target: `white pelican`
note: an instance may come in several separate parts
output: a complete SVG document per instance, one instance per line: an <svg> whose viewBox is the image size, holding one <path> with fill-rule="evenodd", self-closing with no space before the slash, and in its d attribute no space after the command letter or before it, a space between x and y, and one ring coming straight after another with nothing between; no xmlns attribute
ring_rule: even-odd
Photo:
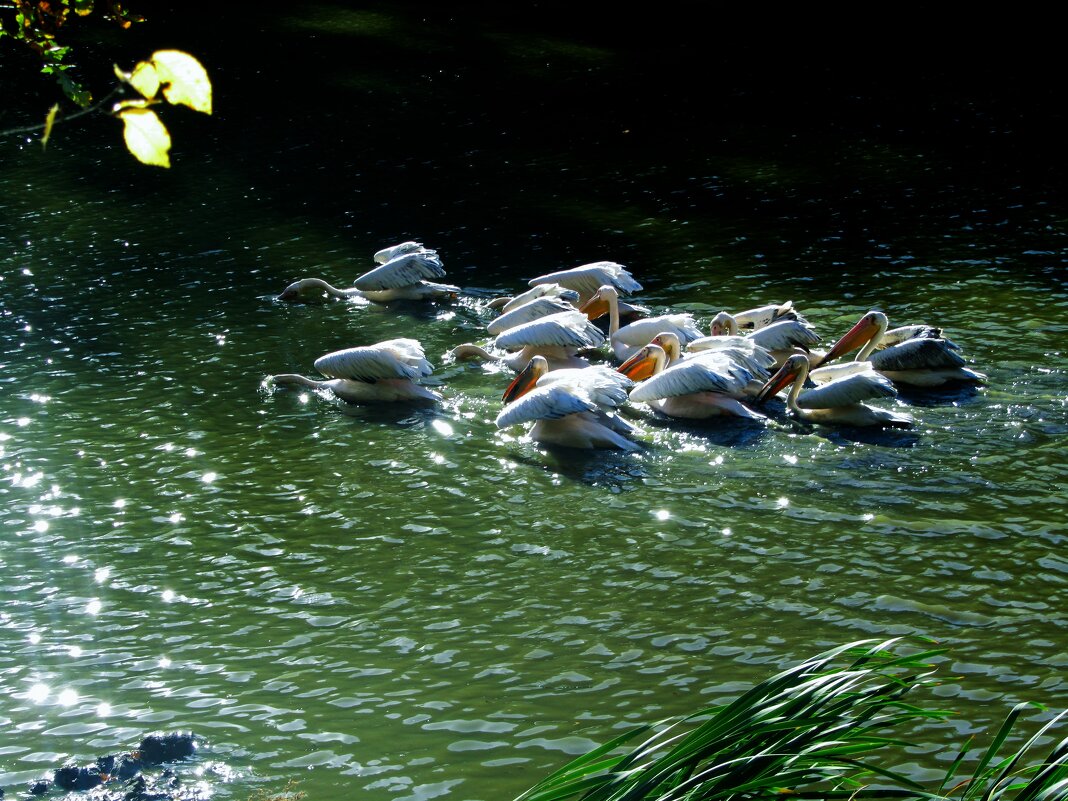
<svg viewBox="0 0 1068 801"><path fill-rule="evenodd" d="M930 336L933 332L941 333L940 329L920 326L920 334L904 339L899 339L913 327L895 330L898 343L880 350L875 350L887 334L888 320L884 312L870 311L836 342L822 359L823 364L861 347L854 361L869 361L874 369L895 383L918 387L940 387L950 383L984 383L986 376L968 368L956 344L939 336Z"/></svg>
<svg viewBox="0 0 1068 801"><path fill-rule="evenodd" d="M877 426L910 429L914 420L908 415L866 405L862 401L885 397L897 397L892 383L873 369L868 362L855 362L850 365L837 365L810 371L809 358L799 354L790 357L759 393L757 401L762 403L792 383L787 402L788 408L795 417L812 423L861 427ZM816 383L816 387L802 391L802 387L809 377Z"/></svg>
<svg viewBox="0 0 1068 801"><path fill-rule="evenodd" d="M478 345L467 343L452 348L451 354L457 359L474 358L485 360L502 361L517 372L523 369L534 355L541 355L546 358L551 369L572 367L581 368L589 366L589 362L578 354L581 350L600 347L605 341L604 334L588 320L587 316L575 309L545 316L504 331L496 336L492 344L497 349L512 352L507 357L496 356Z"/></svg>
<svg viewBox="0 0 1068 801"><path fill-rule="evenodd" d="M667 314L639 319L621 327L618 292L614 286L606 284L599 287L586 303L579 308L593 321L608 311L609 317L608 335L614 355L619 362L624 361L650 342L653 337L663 332L674 333L684 344L700 338L701 333L690 313Z"/></svg>
<svg viewBox="0 0 1068 801"><path fill-rule="evenodd" d="M634 383L625 376L609 368L598 366L581 369L563 369L550 372L548 363L544 357L536 355L511 383L503 395L506 405L496 418L496 425L501 428L533 421L530 437L535 441L553 445L584 449L603 448L637 451L641 447L628 437L635 429L613 413L627 401L627 391Z"/></svg>
<svg viewBox="0 0 1068 801"><path fill-rule="evenodd" d="M319 390L328 390L341 399L351 403L369 403L407 401L441 401L442 395L416 383L419 378L430 375L433 368L425 358L423 349L418 340L399 338L368 346L356 347L328 353L315 360L314 366L327 380L317 380L296 374L281 374L268 377L268 383L283 385L297 385Z"/></svg>
<svg viewBox="0 0 1068 801"><path fill-rule="evenodd" d="M765 416L745 406L739 399L746 397L746 389L756 376L725 352L712 352L682 360L667 368L667 354L660 345L651 344L644 347L616 370L640 383L628 393L631 402L645 402L652 408L670 417L689 419L705 419L713 417L728 416L765 420Z"/></svg>
<svg viewBox="0 0 1068 801"><path fill-rule="evenodd" d="M333 297L341 299L361 298L374 302L385 303L398 300L455 300L460 290L458 286L421 281L415 284L390 289L375 291L361 291L355 287L340 289L319 278L303 278L288 285L278 297L279 300L302 303L314 303Z"/></svg>
<svg viewBox="0 0 1068 801"><path fill-rule="evenodd" d="M713 335L690 342L686 347L690 350L697 351L716 346L715 338L724 338L738 342L745 340L758 346L771 353L777 366L781 366L789 356L799 353L809 355L813 346L820 342L820 338L809 323L803 319L782 319L739 337L736 320L725 312L720 312L713 320L710 327ZM819 359L823 354L816 354Z"/></svg>
<svg viewBox="0 0 1068 801"><path fill-rule="evenodd" d="M487 333L495 336L511 328L553 314L576 310L572 304L558 298L546 296L538 298L504 312L487 325Z"/></svg>
<svg viewBox="0 0 1068 801"><path fill-rule="evenodd" d="M740 331L752 331L761 329L781 320L795 320L807 325L807 320L793 308L792 300L781 304L772 304L731 314L724 312L718 313L711 323L711 335L716 336L727 334L736 334Z"/></svg>
<svg viewBox="0 0 1068 801"><path fill-rule="evenodd" d="M608 261L598 261L567 270L558 271L531 279L527 284L534 286L541 284L555 283L578 292L580 304L587 302L602 285L610 285L622 293L627 294L639 291L643 288L623 265Z"/></svg>
<svg viewBox="0 0 1068 801"><path fill-rule="evenodd" d="M555 283L539 284L524 292L512 297L502 297L493 299L487 304L488 308L499 310L503 313L509 312L520 306L531 302L539 298L546 297L556 298L572 304L576 309L579 301L579 293L573 289L569 289Z"/></svg>
<svg viewBox="0 0 1068 801"><path fill-rule="evenodd" d="M745 337L733 336L707 337L705 346L698 350L683 351L678 336L669 332L663 332L652 339L650 344L659 346L664 349L666 356L665 369L683 360L706 357L718 351L749 372L753 376L741 394L747 398L755 397L769 376L769 368L773 367L775 362L774 357L767 351Z"/></svg>

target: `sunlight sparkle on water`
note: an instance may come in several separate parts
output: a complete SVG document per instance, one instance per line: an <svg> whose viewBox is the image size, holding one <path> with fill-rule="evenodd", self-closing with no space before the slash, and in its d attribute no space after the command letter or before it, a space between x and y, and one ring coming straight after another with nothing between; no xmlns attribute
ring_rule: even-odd
<svg viewBox="0 0 1068 801"><path fill-rule="evenodd" d="M48 686L42 683L37 683L31 686L27 694L28 699L35 703L41 703L48 697L50 690Z"/></svg>
<svg viewBox="0 0 1068 801"><path fill-rule="evenodd" d="M779 497L776 503L779 508L785 508L789 506L790 502L788 498L784 497Z"/></svg>
<svg viewBox="0 0 1068 801"><path fill-rule="evenodd" d="M76 645L68 646L68 652L69 656L76 658L81 656L83 654L83 650L80 646Z"/></svg>
<svg viewBox="0 0 1068 801"><path fill-rule="evenodd" d="M113 503L114 508L119 509L124 509L127 503L126 499L121 499L116 499Z"/></svg>
<svg viewBox="0 0 1068 801"><path fill-rule="evenodd" d="M106 717L111 714L112 708L110 704L106 702L101 702L96 708L96 713L98 717Z"/></svg>
<svg viewBox="0 0 1068 801"><path fill-rule="evenodd" d="M170 659L166 657L161 657L158 661L158 666L162 668L169 667L172 663Z"/></svg>
<svg viewBox="0 0 1068 801"><path fill-rule="evenodd" d="M193 448L187 448L184 452L185 456L192 457L197 455L197 451Z"/></svg>
<svg viewBox="0 0 1068 801"><path fill-rule="evenodd" d="M668 510L660 509L655 512L656 519L660 521L664 521L670 518L671 514Z"/></svg>
<svg viewBox="0 0 1068 801"><path fill-rule="evenodd" d="M60 704L64 706L71 706L77 703L79 698L78 693L74 690L69 688L62 690L57 699Z"/></svg>
<svg viewBox="0 0 1068 801"><path fill-rule="evenodd" d="M723 529L721 533L725 536L731 536L732 532L731 528L728 527Z"/></svg>
<svg viewBox="0 0 1068 801"><path fill-rule="evenodd" d="M101 611L102 605L101 601L97 599L93 599L87 604L86 609L86 613L92 615L96 615Z"/></svg>
<svg viewBox="0 0 1068 801"><path fill-rule="evenodd" d="M49 523L44 520L36 520L33 526L33 530L38 533L46 532L49 528Z"/></svg>
<svg viewBox="0 0 1068 801"><path fill-rule="evenodd" d="M30 643L35 645L40 643L42 639L41 635L37 632L33 632L28 635L27 639Z"/></svg>
<svg viewBox="0 0 1068 801"><path fill-rule="evenodd" d="M166 602L172 602L175 598L175 594L173 590L167 589L162 592L162 600Z"/></svg>
<svg viewBox="0 0 1068 801"><path fill-rule="evenodd" d="M438 419L434 419L431 423L433 429L443 436L448 437L453 435L454 431L453 427L446 421Z"/></svg>
<svg viewBox="0 0 1068 801"><path fill-rule="evenodd" d="M217 473L210 471L201 476L202 482L209 484L214 482L217 477Z"/></svg>
<svg viewBox="0 0 1068 801"><path fill-rule="evenodd" d="M97 568L94 572L94 579L97 583L101 583L107 580L110 574L110 568L103 567L101 568Z"/></svg>
<svg viewBox="0 0 1068 801"><path fill-rule="evenodd" d="M176 512L171 514L168 518L170 522L175 523L181 522L185 518L179 513Z"/></svg>
<svg viewBox="0 0 1068 801"><path fill-rule="evenodd" d="M796 465L798 462L798 458L796 455L788 454L784 454L782 457L785 462L792 465Z"/></svg>
<svg viewBox="0 0 1068 801"><path fill-rule="evenodd" d="M865 513L862 517L862 518L865 522L869 522L874 519L875 515L871 513Z"/></svg>
<svg viewBox="0 0 1068 801"><path fill-rule="evenodd" d="M21 417L16 420L16 424L20 427L24 427L29 425L31 421L29 417Z"/></svg>
<svg viewBox="0 0 1068 801"><path fill-rule="evenodd" d="M714 466L718 466L723 464L724 460L722 455L718 455L708 463Z"/></svg>

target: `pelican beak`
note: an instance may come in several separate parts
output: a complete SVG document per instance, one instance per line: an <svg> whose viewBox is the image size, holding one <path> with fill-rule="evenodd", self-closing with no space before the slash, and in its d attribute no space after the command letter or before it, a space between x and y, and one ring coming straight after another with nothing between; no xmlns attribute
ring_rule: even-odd
<svg viewBox="0 0 1068 801"><path fill-rule="evenodd" d="M510 297L499 297L491 300L486 304L488 309L498 310L502 309L513 299Z"/></svg>
<svg viewBox="0 0 1068 801"><path fill-rule="evenodd" d="M540 375L534 366L536 360L532 359L527 365L512 381L508 386L505 391L502 398L505 404L509 403L521 397L534 388Z"/></svg>
<svg viewBox="0 0 1068 801"><path fill-rule="evenodd" d="M617 371L634 381L639 382L647 379L655 373L655 367L657 360L657 351L664 352L658 345L649 344L618 366Z"/></svg>
<svg viewBox="0 0 1068 801"><path fill-rule="evenodd" d="M600 292L597 292L584 304L579 307L579 311L583 312L590 321L594 320L609 312L609 302L602 297Z"/></svg>
<svg viewBox="0 0 1068 801"><path fill-rule="evenodd" d="M762 404L776 395L785 388L794 382L798 374L799 370L788 360L768 381L759 391L755 399L755 404Z"/></svg>
<svg viewBox="0 0 1068 801"><path fill-rule="evenodd" d="M831 347L820 363L825 364L842 355L864 346L877 332L879 328L878 323L871 314L866 314Z"/></svg>

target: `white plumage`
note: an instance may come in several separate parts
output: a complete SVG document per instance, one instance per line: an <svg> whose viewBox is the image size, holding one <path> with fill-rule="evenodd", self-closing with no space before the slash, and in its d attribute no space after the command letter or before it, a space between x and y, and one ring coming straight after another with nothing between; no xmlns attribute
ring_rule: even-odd
<svg viewBox="0 0 1068 801"><path fill-rule="evenodd" d="M528 282L530 286L555 283L578 292L580 296L580 303L584 303L603 285L611 285L620 292L626 294L640 291L642 287L622 264L608 261L598 261L570 269L555 272L537 277Z"/></svg>
<svg viewBox="0 0 1068 801"><path fill-rule="evenodd" d="M579 369L565 369L549 372L548 361L543 357L535 355L510 385L504 395L507 404L497 416L496 425L501 428L534 421L530 434L533 440L544 443L577 448L610 448L635 451L639 446L627 437L634 433L634 428L615 415L614 411L627 401L627 390L634 385L628 377L602 366Z"/></svg>
<svg viewBox="0 0 1068 801"><path fill-rule="evenodd" d="M539 297L504 312L487 325L487 333L495 336L519 325L550 315L575 310L574 306L567 302L556 297Z"/></svg>
<svg viewBox="0 0 1068 801"><path fill-rule="evenodd" d="M377 291L395 289L412 285L424 280L432 280L444 277L446 273L440 259L435 251L425 249L412 252L402 253L359 276L354 282L354 287L362 291Z"/></svg>
<svg viewBox="0 0 1068 801"><path fill-rule="evenodd" d="M592 320L607 312L609 316L608 332L614 356L620 362L625 361L659 334L665 332L673 333L684 344L698 338L702 335L690 313L667 314L639 319L625 326L621 326L618 293L614 286L606 284L599 287L581 308Z"/></svg>
<svg viewBox="0 0 1068 801"><path fill-rule="evenodd" d="M401 338L381 342L374 345L350 348L325 354L314 361L314 367L329 380L322 381L295 374L278 374L269 379L270 383L298 385L320 390L328 390L344 400L355 403L441 400L441 395L416 383L419 379L431 375L433 368L425 357L422 346L414 339Z"/></svg>
<svg viewBox="0 0 1068 801"><path fill-rule="evenodd" d="M604 334L579 311L571 310L545 316L509 329L496 336L492 344L497 349L510 352L508 356L498 356L477 345L466 343L454 348L451 353L456 358L473 358L502 361L514 370L522 370L536 354L544 356L552 369L568 367L586 367L590 363L578 354L582 349L599 347L604 341Z"/></svg>
<svg viewBox="0 0 1068 801"><path fill-rule="evenodd" d="M939 387L952 382L984 383L986 376L967 367L958 345L940 336L942 330L927 326L897 328L892 339L898 343L877 351L887 333L888 319L883 312L870 311L832 346L822 360L828 362L860 346L855 361L869 361L873 368L896 384L924 387Z"/></svg>
<svg viewBox="0 0 1068 801"><path fill-rule="evenodd" d="M869 406L862 401L883 398L894 398L897 394L892 383L873 369L869 363L856 363L845 370L836 366L810 371L809 359L801 354L790 357L765 386L758 397L759 402L765 401L786 387L791 386L787 404L792 414L800 419L819 424L867 427L874 426L909 428L913 422L911 416ZM805 382L810 376L817 387L802 389Z"/></svg>

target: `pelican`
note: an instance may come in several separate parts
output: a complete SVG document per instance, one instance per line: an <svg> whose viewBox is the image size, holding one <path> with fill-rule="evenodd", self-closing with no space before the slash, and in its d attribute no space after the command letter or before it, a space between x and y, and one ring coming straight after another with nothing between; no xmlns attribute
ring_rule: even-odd
<svg viewBox="0 0 1068 801"><path fill-rule="evenodd" d="M914 420L908 415L869 406L861 401L884 397L896 397L896 391L892 383L873 369L870 363L858 362L810 371L809 358L798 354L788 358L784 364L766 384L757 397L757 402L761 404L792 383L787 402L788 409L795 417L811 423L863 427L877 426L899 428L911 428ZM810 378L818 385L814 388L801 391L805 381Z"/></svg>
<svg viewBox="0 0 1068 801"><path fill-rule="evenodd" d="M530 289L513 297L502 297L491 300L487 305L491 309L499 310L503 313L509 312L518 307L543 297L556 298L571 304L576 308L579 301L579 293L573 289L569 289L555 283L537 284Z"/></svg>
<svg viewBox="0 0 1068 801"><path fill-rule="evenodd" d="M588 367L590 363L578 354L581 350L598 347L605 342L604 334L592 324L584 314L576 310L570 310L548 315L514 327L497 335L493 342L493 347L513 353L507 357L496 356L478 345L467 343L452 348L451 354L458 359L476 358L489 361L502 361L515 371L521 371L535 354L546 357L551 369Z"/></svg>
<svg viewBox="0 0 1068 801"><path fill-rule="evenodd" d="M548 362L543 356L535 355L510 384L503 397L506 404L495 420L497 427L502 428L533 421L530 437L535 441L552 445L587 449L602 448L632 451L640 449L639 445L627 437L636 430L612 412L627 401L627 393L634 383L624 375L603 366L593 366L583 369L563 369L550 372Z"/></svg>
<svg viewBox="0 0 1068 801"><path fill-rule="evenodd" d="M723 354L750 373L752 377L742 392L745 397L755 397L770 374L767 370L774 366L775 359L769 352L746 337L732 336L708 337L702 339L708 340L703 347L695 351L691 349L683 351L679 338L671 332L663 332L652 339L650 344L657 345L664 349L666 356L665 368L684 360L704 357L716 352Z"/></svg>
<svg viewBox="0 0 1068 801"><path fill-rule="evenodd" d="M726 334L736 334L740 331L753 331L761 329L781 320L795 320L807 325L807 320L793 308L792 300L781 304L772 304L738 312L732 315L726 312L721 312L713 319L711 334L715 336Z"/></svg>
<svg viewBox="0 0 1068 801"><path fill-rule="evenodd" d="M643 288L623 265L608 261L598 261L567 270L558 271L531 279L528 283L531 287L541 284L555 283L578 292L580 305L588 301L602 285L611 285L620 292L627 294L639 291Z"/></svg>
<svg viewBox="0 0 1068 801"><path fill-rule="evenodd" d="M432 279L444 277L446 272L436 251L424 248L419 243L408 242L378 251L375 255L375 260L386 259L376 267L358 277L354 282L354 287L370 300L382 302L396 300L455 299L461 288L452 285L433 283Z"/></svg>
<svg viewBox="0 0 1068 801"><path fill-rule="evenodd" d="M684 359L667 368L666 351L658 345L650 343L616 369L639 384L628 393L631 402L645 402L652 408L670 417L689 419L702 419L725 416L764 420L765 416L745 406L740 399L745 397L746 388L757 376L732 358L728 352L713 352Z"/></svg>
<svg viewBox="0 0 1068 801"><path fill-rule="evenodd" d="M361 298L370 301L384 303L400 300L455 300L460 290L458 286L421 281L415 284L390 289L375 291L362 291L354 287L340 289L333 286L323 279L317 278L303 278L288 285L278 297L278 300L300 303L313 303L323 301L330 297L345 299Z"/></svg>
<svg viewBox="0 0 1068 801"><path fill-rule="evenodd" d="M809 323L803 319L780 319L743 336L739 336L736 318L724 312L719 312L710 324L711 336L703 337L688 344L687 349L697 351L716 346L714 339L723 338L737 342L744 339L770 352L774 358L776 366L781 366L790 355L801 353L807 356L814 345L820 342L820 338Z"/></svg>
<svg viewBox="0 0 1068 801"><path fill-rule="evenodd" d="M302 386L317 390L328 390L342 400L356 404L407 401L441 401L442 395L416 383L419 378L431 375L433 368L426 359L421 344L415 339L398 338L367 346L355 347L328 353L315 360L314 367L329 380L317 380L297 374L280 374L268 377L268 384Z"/></svg>
<svg viewBox="0 0 1068 801"><path fill-rule="evenodd" d="M579 308L593 321L608 311L610 320L608 328L609 338L614 355L619 362L624 361L650 342L653 337L663 332L674 333L682 343L687 343L701 337L701 332L697 327L692 315L688 313L669 314L643 318L621 327L618 294L617 289L608 283L599 287L586 303Z"/></svg>
<svg viewBox="0 0 1068 801"><path fill-rule="evenodd" d="M917 387L940 387L950 383L985 383L986 376L968 368L955 343L934 334L941 334L941 329L920 326L920 334L902 338L911 327L894 330L897 343L880 350L875 350L887 334L888 320L884 312L870 311L835 343L823 358L821 363L826 363L861 346L854 362L869 361L874 369L895 383Z"/></svg>

